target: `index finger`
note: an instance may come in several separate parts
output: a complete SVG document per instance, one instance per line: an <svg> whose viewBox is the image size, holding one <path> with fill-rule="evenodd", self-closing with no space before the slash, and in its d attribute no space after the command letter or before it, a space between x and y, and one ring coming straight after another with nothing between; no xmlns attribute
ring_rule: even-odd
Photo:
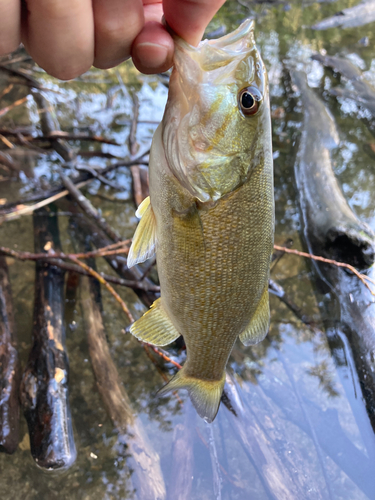
<svg viewBox="0 0 375 500"><path fill-rule="evenodd" d="M167 23L176 34L192 45L197 45L200 41L206 27L214 15L225 2L225 0L163 0L164 15Z"/></svg>

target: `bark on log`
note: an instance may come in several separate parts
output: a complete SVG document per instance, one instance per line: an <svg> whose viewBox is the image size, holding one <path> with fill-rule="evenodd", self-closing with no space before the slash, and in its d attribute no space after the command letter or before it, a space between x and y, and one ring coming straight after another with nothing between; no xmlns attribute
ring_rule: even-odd
<svg viewBox="0 0 375 500"><path fill-rule="evenodd" d="M39 466L46 469L66 469L74 463L76 455L68 393L68 359L65 343L64 310L65 306L64 295L64 273L61 269L49 264L37 262L36 269L34 308L34 316L32 338L33 343L26 368L23 375L21 387L21 400L29 430L32 456ZM43 209L36 213L34 219L35 251L60 250L57 217L53 211Z"/></svg>
<svg viewBox="0 0 375 500"><path fill-rule="evenodd" d="M13 453L17 448L19 440L19 401L18 397L19 391L20 371L16 340L15 327L11 291L6 260L5 256L0 256L0 452Z"/></svg>
<svg viewBox="0 0 375 500"><path fill-rule="evenodd" d="M304 110L304 121L302 135L295 165L295 175L299 196L304 228L304 234L309 251L318 255L353 265L363 270L371 266L365 273L375 278L375 269L373 265L375 258L375 237L370 228L359 220L349 207L336 180L331 164L330 149L338 144L338 136L334 121L319 98L307 85L306 74L299 72L292 72L292 81L300 92ZM319 282L329 286L337 300L336 311L330 303L330 312L324 311L326 317L334 318L336 330L345 334L349 342L369 417L375 431L375 309L374 298L358 278L342 268L320 263L316 264Z"/></svg>

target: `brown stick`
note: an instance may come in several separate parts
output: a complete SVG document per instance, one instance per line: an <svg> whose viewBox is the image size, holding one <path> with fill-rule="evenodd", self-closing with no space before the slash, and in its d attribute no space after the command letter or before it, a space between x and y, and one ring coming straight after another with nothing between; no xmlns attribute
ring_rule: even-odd
<svg viewBox="0 0 375 500"><path fill-rule="evenodd" d="M5 257L0 256L0 450L10 454L16 450L19 440L19 402L18 397L20 377L20 371L16 340L11 291L6 261Z"/></svg>
<svg viewBox="0 0 375 500"><path fill-rule="evenodd" d="M122 384L115 365L110 354L98 299L100 294L99 284L95 280L84 277L81 281L81 298L91 361L98 389L110 418L119 433L124 436L128 449L128 460L133 471L133 479L136 490L137 497L143 500L164 500L166 495L164 481L160 466L160 458L150 445L140 421L133 413L128 396Z"/></svg>
<svg viewBox="0 0 375 500"><path fill-rule="evenodd" d="M0 224L5 221L12 220L16 219L22 215L30 215L36 210L49 205L54 202L68 195L70 191L66 190L63 190L48 198L46 198L39 202L31 206L20 205L21 208L17 208L11 212L0 214ZM77 184L77 187L82 187L88 184L93 179L90 179Z"/></svg>
<svg viewBox="0 0 375 500"><path fill-rule="evenodd" d="M125 303L113 288L102 276L89 266L75 258L71 257L71 260L81 267L92 276L107 288L108 290L120 304L123 310L131 323L135 321L127 306Z"/></svg>
<svg viewBox="0 0 375 500"><path fill-rule="evenodd" d="M26 96L5 107L0 110L0 117L4 115L11 110L16 107L23 104L27 101L27 96Z"/></svg>

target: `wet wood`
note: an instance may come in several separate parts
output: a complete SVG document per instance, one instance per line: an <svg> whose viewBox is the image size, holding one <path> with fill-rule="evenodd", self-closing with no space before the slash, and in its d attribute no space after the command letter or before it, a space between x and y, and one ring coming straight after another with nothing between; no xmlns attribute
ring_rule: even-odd
<svg viewBox="0 0 375 500"><path fill-rule="evenodd" d="M43 134L48 137L50 134L54 137L56 133L60 128L58 122L53 117L51 111L51 105L43 95L39 91L35 90L32 94L38 108L40 123ZM51 139L51 144L54 150L67 162L72 161L76 156L73 151L63 139L57 138Z"/></svg>
<svg viewBox="0 0 375 500"><path fill-rule="evenodd" d="M62 174L61 177L62 182L65 187L69 192L70 196L75 200L87 216L93 218L99 226L113 241L117 242L121 241L121 239L117 232L112 228L110 226L97 210L91 203L79 190L68 176Z"/></svg>
<svg viewBox="0 0 375 500"><path fill-rule="evenodd" d="M20 369L17 348L16 335L11 290L8 273L8 270L5 257L0 255L0 452L14 453L18 445L19 439L19 401L18 397L20 377Z"/></svg>
<svg viewBox="0 0 375 500"><path fill-rule="evenodd" d="M140 419L134 415L128 397L110 353L105 330L102 318L100 300L100 284L92 278L81 277L81 299L88 341L90 357L98 389L107 411L116 429L126 442L128 449L128 464L133 471L132 478L137 498L144 500L164 500L166 496L164 481L160 466L160 459L148 440Z"/></svg>
<svg viewBox="0 0 375 500"><path fill-rule="evenodd" d="M21 401L29 429L31 452L36 464L45 469L64 469L72 465L76 458L76 452L69 401L68 383L69 371L68 359L65 342L64 311L65 307L64 290L64 271L48 263L37 262L36 269L32 346L21 384ZM60 250L56 211L43 209L35 213L34 220L34 243L36 252Z"/></svg>
<svg viewBox="0 0 375 500"><path fill-rule="evenodd" d="M336 180L332 167L330 151L337 143L337 133L333 119L315 93L308 87L305 74L295 71L292 75L293 84L298 87L304 108L304 117L303 132L295 165L295 174L299 195L304 228L304 234L309 252L353 265L362 270L370 267L366 273L375 279L375 269L372 265L375 259L375 237L370 228L359 220L349 207ZM374 298L362 282L346 270L322 263L316 263L317 279L320 289L330 290L333 298L328 311L322 308L326 322L326 327L337 331L331 335L330 343L332 347L342 332L349 342L369 417L375 431L375 309ZM342 360L337 360L340 365Z"/></svg>

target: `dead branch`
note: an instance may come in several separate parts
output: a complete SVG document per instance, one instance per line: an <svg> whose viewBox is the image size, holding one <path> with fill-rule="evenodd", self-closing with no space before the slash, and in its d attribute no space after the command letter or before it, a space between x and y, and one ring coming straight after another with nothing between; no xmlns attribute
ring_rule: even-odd
<svg viewBox="0 0 375 500"><path fill-rule="evenodd" d="M23 104L27 101L28 97L29 96L26 96L5 107L0 110L0 117L3 116L11 110L18 106L22 105Z"/></svg>
<svg viewBox="0 0 375 500"><path fill-rule="evenodd" d="M274 244L274 249L287 253L296 255L318 261L326 263L333 265L337 267L345 268L351 271L368 289L373 296L375 296L375 292L371 290L370 286L368 285L367 281L375 285L375 281L369 277L357 271L352 265L340 262L330 259L304 252L299 251L297 250L279 246Z"/></svg>
<svg viewBox="0 0 375 500"><path fill-rule="evenodd" d="M122 240L121 239L117 232L112 228L109 225L87 198L84 196L74 184L69 177L62 174L61 177L63 184L69 192L70 196L75 200L87 216L93 218L102 230L112 239L117 242Z"/></svg>

